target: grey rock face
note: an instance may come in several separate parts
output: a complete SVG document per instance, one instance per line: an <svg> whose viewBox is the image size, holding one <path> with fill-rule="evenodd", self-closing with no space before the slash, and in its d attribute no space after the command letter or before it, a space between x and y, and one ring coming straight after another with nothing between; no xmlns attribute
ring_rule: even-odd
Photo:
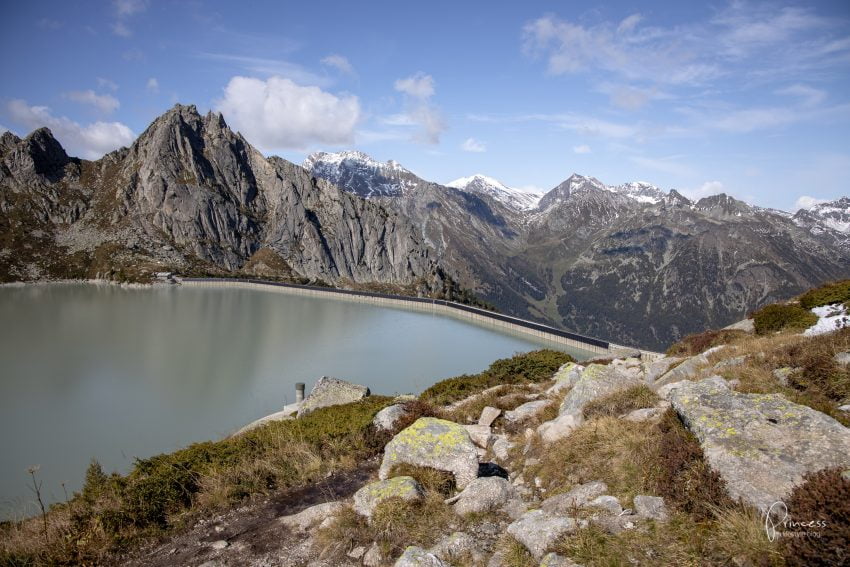
<svg viewBox="0 0 850 567"><path fill-rule="evenodd" d="M671 367L681 362L684 359L680 357L665 357L648 364L646 367L644 378L646 382L650 384L654 383L657 379L670 370Z"/></svg>
<svg viewBox="0 0 850 567"><path fill-rule="evenodd" d="M560 367L553 378L554 384L547 390L547 394L556 394L573 387L580 377L585 367L572 362L568 362Z"/></svg>
<svg viewBox="0 0 850 567"><path fill-rule="evenodd" d="M385 446L383 459L379 472L380 479L387 479L393 466L404 463L447 471L453 473L458 488L462 489L469 485L478 475L478 454L475 446L465 428L455 423L435 418L426 417L419 419L410 426L400 432Z"/></svg>
<svg viewBox="0 0 850 567"><path fill-rule="evenodd" d="M666 521L669 517L667 509L663 498L644 495L638 495L634 497L635 513L642 517L658 521Z"/></svg>
<svg viewBox="0 0 850 567"><path fill-rule="evenodd" d="M514 496L513 487L508 480L500 477L482 477L474 480L464 489L454 507L457 514L461 515L484 512L498 509Z"/></svg>
<svg viewBox="0 0 850 567"><path fill-rule="evenodd" d="M473 442L479 447L484 449L488 448L492 439L492 432L489 426L474 424L476 425L465 425L463 426L469 434Z"/></svg>
<svg viewBox="0 0 850 567"><path fill-rule="evenodd" d="M543 501L542 505L542 509L547 512L553 514L569 514L574 508L583 506L592 500L606 493L608 489L607 485L603 482L599 481L594 481L573 487L569 492L551 497Z"/></svg>
<svg viewBox="0 0 850 567"><path fill-rule="evenodd" d="M569 415L580 416L585 405L589 402L626 388L641 384L642 380L635 375L622 371L618 366L591 364L586 367L578 381L565 397L559 410L560 416Z"/></svg>
<svg viewBox="0 0 850 567"><path fill-rule="evenodd" d="M383 556L377 543L373 542L363 557L363 564L367 567L379 567L383 562Z"/></svg>
<svg viewBox="0 0 850 567"><path fill-rule="evenodd" d="M619 501L616 497L609 495L601 495L591 500L584 505L586 507L599 509L610 515L618 515L624 511Z"/></svg>
<svg viewBox="0 0 850 567"><path fill-rule="evenodd" d="M488 406L483 408L482 412L479 418L478 425L490 427L495 420L502 413L500 409Z"/></svg>
<svg viewBox="0 0 850 567"><path fill-rule="evenodd" d="M354 494L354 509L358 514L371 518L373 512L380 503L392 498L399 498L406 501L419 501L423 496L423 489L414 478L406 476L400 476L389 479L377 481L364 486Z"/></svg>
<svg viewBox="0 0 850 567"><path fill-rule="evenodd" d="M832 418L808 407L792 403L779 394L758 395L733 392L719 379L708 379L696 383L684 382L670 392L670 400L684 422L699 440L708 463L723 477L730 495L735 499L740 498L763 511L776 501L785 498L806 473L834 466L850 466L850 431Z"/></svg>
<svg viewBox="0 0 850 567"><path fill-rule="evenodd" d="M525 546L536 560L540 560L554 543L563 535L575 532L578 528L578 524L575 519L567 517L551 515L543 510L534 510L528 512L508 526L507 532Z"/></svg>
<svg viewBox="0 0 850 567"><path fill-rule="evenodd" d="M298 411L298 418L320 408L345 404L361 400L369 395L369 387L355 384L334 378L323 376L316 383L310 393L304 400Z"/></svg>
<svg viewBox="0 0 850 567"><path fill-rule="evenodd" d="M653 383L656 387L684 380L691 380L697 377L702 369L708 365L708 356L722 347L716 347L703 353L696 355L685 360L664 374Z"/></svg>
<svg viewBox="0 0 850 567"><path fill-rule="evenodd" d="M432 547L428 551L443 560L449 562L455 557L460 557L466 554L482 555L478 548L478 541L472 536L463 532L455 532L441 540Z"/></svg>
<svg viewBox="0 0 850 567"><path fill-rule="evenodd" d="M581 565L576 563L568 558L553 552L544 556L540 563L539 567L582 567Z"/></svg>
<svg viewBox="0 0 850 567"><path fill-rule="evenodd" d="M451 567L450 565L442 561L435 555L419 547L413 546L409 546L394 564L394 567Z"/></svg>
<svg viewBox="0 0 850 567"><path fill-rule="evenodd" d="M544 443L552 443L565 438L569 436L576 428L582 424L583 420L581 413L576 414L567 414L561 415L554 419L543 423L537 428L537 432Z"/></svg>
<svg viewBox="0 0 850 567"><path fill-rule="evenodd" d="M296 514L279 518L280 523L291 529L300 530L306 530L317 524L327 518L338 514L344 507L343 502L328 502L307 508Z"/></svg>
<svg viewBox="0 0 850 567"><path fill-rule="evenodd" d="M401 419L407 415L404 404L394 404L384 408L378 412L373 420L373 425L379 430L383 430L388 431L394 429L396 423Z"/></svg>
<svg viewBox="0 0 850 567"><path fill-rule="evenodd" d="M504 419L513 423L522 421L530 418L534 416L545 408L550 403L546 400L535 400L523 404L512 410L504 412Z"/></svg>

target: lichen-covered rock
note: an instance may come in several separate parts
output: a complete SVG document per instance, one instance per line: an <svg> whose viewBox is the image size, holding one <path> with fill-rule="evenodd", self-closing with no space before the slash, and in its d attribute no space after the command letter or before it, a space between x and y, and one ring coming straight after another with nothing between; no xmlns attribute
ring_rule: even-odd
<svg viewBox="0 0 850 567"><path fill-rule="evenodd" d="M586 503L583 507L591 508L595 508L603 511L610 515L618 515L623 512L622 506L616 497L609 495L600 495Z"/></svg>
<svg viewBox="0 0 850 567"><path fill-rule="evenodd" d="M811 408L790 402L779 394L743 394L729 390L725 382L718 377L697 382L684 382L670 392L670 400L683 421L699 440L709 465L721 475L732 498L742 500L764 511L773 503L786 497L805 473L835 466L850 467L850 430L832 418Z"/></svg>
<svg viewBox="0 0 850 567"><path fill-rule="evenodd" d="M482 558L482 554L477 541L473 536L463 532L454 532L449 536L445 537L429 549L428 551L444 561L450 561L454 558L461 557L468 554L474 557Z"/></svg>
<svg viewBox="0 0 850 567"><path fill-rule="evenodd" d="M341 502L334 501L316 505L307 508L298 513L280 518L279 522L290 529L299 530L305 530L329 517L333 516L340 512L345 505Z"/></svg>
<svg viewBox="0 0 850 567"><path fill-rule="evenodd" d="M407 411L404 404L394 404L384 408L377 413L373 420L373 424L377 430L389 431L393 429L398 421L408 415Z"/></svg>
<svg viewBox="0 0 850 567"><path fill-rule="evenodd" d="M569 492L551 497L543 501L542 505L542 509L547 512L553 514L569 514L574 508L583 506L595 498L606 493L608 489L607 485L601 481L593 481L573 487Z"/></svg>
<svg viewBox="0 0 850 567"><path fill-rule="evenodd" d="M669 515L663 498L659 497L644 495L638 495L634 497L634 505L635 513L642 517L658 521L667 521Z"/></svg>
<svg viewBox="0 0 850 567"><path fill-rule="evenodd" d="M547 390L547 394L556 394L573 387L580 377L585 367L572 362L568 362L561 366L555 374L553 378L554 384Z"/></svg>
<svg viewBox="0 0 850 567"><path fill-rule="evenodd" d="M554 419L543 423L537 428L537 432L544 443L551 443L567 437L583 422L583 417L581 413L578 414L571 414L561 415Z"/></svg>
<svg viewBox="0 0 850 567"><path fill-rule="evenodd" d="M665 357L655 361L645 364L644 377L645 382L649 383L653 383L661 376L670 370L671 367L679 363L684 359L680 357Z"/></svg>
<svg viewBox="0 0 850 567"><path fill-rule="evenodd" d="M485 512L498 509L514 496L514 489L510 482L502 477L492 476L478 478L471 482L461 493L454 507L456 513L460 515Z"/></svg>
<svg viewBox="0 0 850 567"><path fill-rule="evenodd" d="M528 512L508 526L507 532L526 547L533 557L539 561L556 541L563 535L575 532L578 528L578 523L572 518L552 515L542 510L533 510Z"/></svg>
<svg viewBox="0 0 850 567"><path fill-rule="evenodd" d="M534 416L545 408L550 402L547 400L535 400L524 403L513 410L506 411L504 414L504 420L514 423L528 419Z"/></svg>
<svg viewBox="0 0 850 567"><path fill-rule="evenodd" d="M580 378L572 389L566 395L559 411L559 415L581 415L583 407L589 402L628 387L640 384L642 380L635 375L624 371L622 367L608 365L590 364L582 373Z"/></svg>
<svg viewBox="0 0 850 567"><path fill-rule="evenodd" d="M702 353L686 359L682 362L664 374L653 383L656 387L684 380L691 380L699 377L700 373L709 363L708 356L724 348L724 345L711 348Z"/></svg>
<svg viewBox="0 0 850 567"><path fill-rule="evenodd" d="M363 557L363 565L367 567L378 567L384 563L383 555L380 548L376 542L373 542Z"/></svg>
<svg viewBox="0 0 850 567"><path fill-rule="evenodd" d="M370 394L368 387L329 377L323 376L316 383L310 393L304 400L298 411L298 418L320 408L345 404L361 400Z"/></svg>
<svg viewBox="0 0 850 567"><path fill-rule="evenodd" d="M463 426L469 434L473 442L479 447L484 449L488 448L492 438L492 429L488 426L475 424L473 425L465 425Z"/></svg>
<svg viewBox="0 0 850 567"><path fill-rule="evenodd" d="M387 478L393 466L404 463L424 467L429 467L450 472L454 475L457 487L463 489L478 476L478 456L476 448L465 428L459 424L436 418L424 417L419 419L410 426L400 432L386 445L379 475L382 480Z"/></svg>
<svg viewBox="0 0 850 567"><path fill-rule="evenodd" d="M493 454L499 461L504 463L509 459L511 450L515 447L515 443L509 441L505 435L496 435L492 444L491 447Z"/></svg>
<svg viewBox="0 0 850 567"><path fill-rule="evenodd" d="M450 565L441 560L433 554L417 546L408 546L395 563L393 567L451 567Z"/></svg>
<svg viewBox="0 0 850 567"><path fill-rule="evenodd" d="M354 511L370 519L375 509L381 502L393 498L399 498L406 501L416 501L421 499L423 495L423 489L416 480L408 476L401 476L377 481L364 486L354 494Z"/></svg>

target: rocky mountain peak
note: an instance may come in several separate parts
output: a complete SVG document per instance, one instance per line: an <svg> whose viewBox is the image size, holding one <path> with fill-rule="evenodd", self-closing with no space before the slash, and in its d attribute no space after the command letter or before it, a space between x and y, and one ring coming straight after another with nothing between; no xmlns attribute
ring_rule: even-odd
<svg viewBox="0 0 850 567"><path fill-rule="evenodd" d="M316 177L324 179L350 192L363 197L396 197L405 193L426 182L393 160L381 162L362 152L351 150L333 153L323 152L313 153L304 160L302 166Z"/></svg>
<svg viewBox="0 0 850 567"><path fill-rule="evenodd" d="M690 200L674 189L672 189L664 198L663 203L668 206L689 206L692 204Z"/></svg>
<svg viewBox="0 0 850 567"><path fill-rule="evenodd" d="M753 211L753 208L745 202L738 200L724 193L703 198L696 202L694 206L698 210L705 212L739 216Z"/></svg>
<svg viewBox="0 0 850 567"><path fill-rule="evenodd" d="M528 192L509 187L497 180L482 174L475 174L468 177L464 177L448 182L446 186L489 196L493 198L512 209L525 211L534 209L543 195L542 193Z"/></svg>
<svg viewBox="0 0 850 567"><path fill-rule="evenodd" d="M595 178L574 173L569 177L542 197L538 205L538 210L546 210L565 202L573 196L580 193L591 193L605 191L607 186Z"/></svg>
<svg viewBox="0 0 850 567"><path fill-rule="evenodd" d="M821 233L827 230L833 230L845 234L850 234L850 198L842 197L833 201L815 204L811 207L798 210L793 216L793 221L799 226L807 228L816 233Z"/></svg>
<svg viewBox="0 0 850 567"><path fill-rule="evenodd" d="M10 131L4 131L0 137L0 159L10 150L18 144L21 140L20 138Z"/></svg>
<svg viewBox="0 0 850 567"><path fill-rule="evenodd" d="M34 131L22 140L13 134L9 133L4 134L0 147L10 172L21 181L36 182L38 178L50 181L57 181L63 177L65 166L72 161L67 154L62 146L55 138L49 128L43 127Z"/></svg>

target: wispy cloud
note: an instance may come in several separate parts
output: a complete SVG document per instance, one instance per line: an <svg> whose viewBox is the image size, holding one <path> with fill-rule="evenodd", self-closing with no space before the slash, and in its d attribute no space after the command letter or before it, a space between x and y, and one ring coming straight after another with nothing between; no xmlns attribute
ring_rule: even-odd
<svg viewBox="0 0 850 567"><path fill-rule="evenodd" d="M473 138L468 138L461 144L461 148L463 151L475 153L481 153L486 152L486 146L484 143Z"/></svg>
<svg viewBox="0 0 850 567"><path fill-rule="evenodd" d="M589 145L584 144L582 145L574 146L573 149L573 153L581 155L586 154L590 154L592 151Z"/></svg>
<svg viewBox="0 0 850 567"><path fill-rule="evenodd" d="M103 114L109 114L120 108L120 103L118 99L108 94L99 95L90 89L82 91L73 91L65 93L65 97L77 103L88 105L96 109Z"/></svg>
<svg viewBox="0 0 850 567"><path fill-rule="evenodd" d="M135 15L145 11L148 6L148 0L113 0L112 6L116 19L111 25L111 29L114 34L126 38L130 37L134 34L128 25L128 20Z"/></svg>
<svg viewBox="0 0 850 567"><path fill-rule="evenodd" d="M707 181L696 187L679 189L679 192L691 200L698 200L710 196L726 192L723 184L719 181Z"/></svg>
<svg viewBox="0 0 850 567"><path fill-rule="evenodd" d="M146 89L148 93L153 94L158 94L160 86L158 81L156 77L152 77L147 80L146 85Z"/></svg>
<svg viewBox="0 0 850 567"><path fill-rule="evenodd" d="M811 196L803 195L798 198L795 202L793 208L794 212L800 209L808 209L818 204L828 202L828 199L817 198Z"/></svg>
<svg viewBox="0 0 850 567"><path fill-rule="evenodd" d="M826 99L827 95L825 91L802 84L795 84L778 90L777 89L776 94L784 95L794 97L801 99L804 106L810 107L817 106Z"/></svg>
<svg viewBox="0 0 850 567"><path fill-rule="evenodd" d="M348 75L355 75L355 71L353 67L346 57L338 54L332 54L321 59L320 63L322 64L336 69L342 73Z"/></svg>
<svg viewBox="0 0 850 567"><path fill-rule="evenodd" d="M111 80L106 78L98 77L96 80L99 88L109 90L114 92L118 90L118 84Z"/></svg>
<svg viewBox="0 0 850 567"><path fill-rule="evenodd" d="M430 102L436 91L436 83L431 75L420 72L411 76L398 79L394 83L395 90L406 95L406 112L402 115L394 115L391 119L396 123L393 125L415 125L420 126L413 136L414 141L430 144L439 144L441 134L446 130L446 124L439 109Z"/></svg>
<svg viewBox="0 0 850 567"><path fill-rule="evenodd" d="M330 86L332 81L329 77L317 74L298 64L284 60L236 54L204 52L197 54L198 58L230 64L253 75L259 75L265 78L276 76L290 79L298 84L316 86L324 88Z"/></svg>

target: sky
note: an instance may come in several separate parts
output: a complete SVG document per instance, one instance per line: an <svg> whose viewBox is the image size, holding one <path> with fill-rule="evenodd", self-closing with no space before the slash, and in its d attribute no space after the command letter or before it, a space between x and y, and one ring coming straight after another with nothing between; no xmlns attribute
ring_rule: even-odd
<svg viewBox="0 0 850 567"><path fill-rule="evenodd" d="M21 135L47 125L71 155L92 159L132 142L158 116L178 102L221 112L229 125L260 150L299 163L311 152L358 149L382 161L393 159L427 180L444 182L481 172L516 188L546 191L577 171L612 185L640 179L694 198L724 192L754 204L788 210L850 194L850 2L824 2L476 2L233 2L130 0L65 2L7 2L0 28L4 79L0 85L0 128Z"/></svg>

